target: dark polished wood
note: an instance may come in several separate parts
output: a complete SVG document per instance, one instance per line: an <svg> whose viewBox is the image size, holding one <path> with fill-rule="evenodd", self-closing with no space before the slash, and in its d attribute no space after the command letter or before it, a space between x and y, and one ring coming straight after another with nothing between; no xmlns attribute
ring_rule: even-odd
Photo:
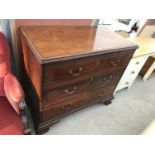
<svg viewBox="0 0 155 155"><path fill-rule="evenodd" d="M120 69L126 66L126 62L129 61L130 57L131 57L132 53L128 54L124 53L122 54L116 53L114 54L108 54L91 57L83 58L74 60L73 62L72 60L65 62L54 63L49 63L45 65L44 69L45 77L45 87L46 89L50 89L58 86L59 85L66 84L70 84L71 82L80 81L96 75L97 76L107 72L112 72L118 69Z"/></svg>
<svg viewBox="0 0 155 155"><path fill-rule="evenodd" d="M58 101L61 101L57 103L57 102L53 105L45 108L43 114L42 112L42 117L43 121L49 120L50 118L52 119L56 119L59 115L59 117L72 111L75 109L79 109L81 106L85 106L86 104L90 104L92 102L96 102L96 100L100 101L101 100L105 97L113 95L110 93L113 92L115 88L115 86L114 84L104 88L100 88L92 90L94 88L91 88L91 90L87 89L83 90L80 90L79 92L74 95L67 95L67 97L64 97L64 100L60 95L61 100ZM52 102L53 100L52 96L49 100L50 101ZM57 98L54 99L57 100ZM82 82L81 84L83 84Z"/></svg>
<svg viewBox="0 0 155 155"><path fill-rule="evenodd" d="M112 103L111 100L103 101L105 100L101 101L104 105L108 105Z"/></svg>
<svg viewBox="0 0 155 155"><path fill-rule="evenodd" d="M47 121L40 124L39 125L38 129L36 131L37 134L43 134L47 132L48 132L50 126L52 126L60 121L58 120L54 120L52 121Z"/></svg>
<svg viewBox="0 0 155 155"><path fill-rule="evenodd" d="M35 123L37 133L41 133L48 130L49 126L52 125L62 117L71 113L79 110L90 105L101 101L105 104L110 104L113 94L118 82L133 54L137 46L133 43L127 40L105 28L79 27L23 27L21 30L21 41L23 57L22 56L23 62L23 79L28 101L30 104Z"/></svg>
<svg viewBox="0 0 155 155"><path fill-rule="evenodd" d="M60 103L65 104L62 102L68 102L72 99L73 100L77 100L82 99L82 98L86 100L87 98L93 100L90 98L97 97L103 97L103 95L108 93L108 91L104 92L105 87L110 85L111 84L115 84L119 80L121 73L121 71L118 72L110 73L103 75L99 77L94 77L92 76L86 80L85 80L81 82L75 82L72 84L55 88L47 91L43 91L45 92L44 96L45 96L44 104L43 107L45 108L48 106L54 105L58 105ZM79 98L76 97L79 96ZM110 92L111 94L111 89ZM101 94L100 92L101 90Z"/></svg>
<svg viewBox="0 0 155 155"><path fill-rule="evenodd" d="M137 45L131 42L106 28L97 28L84 26L74 27L69 26L65 27L65 26L61 27L57 26L58 27L48 27L48 25L45 29L45 27L23 27L21 28L22 34L26 37L28 45L29 45L36 56L41 63L52 62L72 59L75 58L79 58L85 56L97 55L102 53L112 53L116 50L120 49L130 49L137 48Z"/></svg>

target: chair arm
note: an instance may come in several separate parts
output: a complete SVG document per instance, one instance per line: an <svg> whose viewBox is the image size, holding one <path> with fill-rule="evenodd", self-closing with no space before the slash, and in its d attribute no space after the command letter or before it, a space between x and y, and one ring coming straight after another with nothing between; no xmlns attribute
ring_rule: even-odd
<svg viewBox="0 0 155 155"><path fill-rule="evenodd" d="M24 97L24 92L20 84L14 75L10 73L8 73L4 78L4 90L7 98L14 110L19 114L21 112L19 112L21 107L19 103L20 103L20 99L21 101Z"/></svg>
<svg viewBox="0 0 155 155"><path fill-rule="evenodd" d="M20 116L24 125L24 133L26 134L30 134L31 130L30 125L28 111L28 109L25 102L24 97L24 92L20 84L14 75L10 73L8 73L4 78L4 88L6 96L9 102L13 108Z"/></svg>
<svg viewBox="0 0 155 155"><path fill-rule="evenodd" d="M30 123L31 125L30 120L28 109L24 99L23 99L19 101L19 104L21 108L20 109L20 116L24 125L24 134L30 134L31 132L31 127Z"/></svg>

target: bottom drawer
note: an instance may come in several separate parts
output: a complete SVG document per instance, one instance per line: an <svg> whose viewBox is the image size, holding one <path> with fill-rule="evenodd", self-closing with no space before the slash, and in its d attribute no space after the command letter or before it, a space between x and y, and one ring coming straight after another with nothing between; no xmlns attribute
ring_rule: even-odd
<svg viewBox="0 0 155 155"><path fill-rule="evenodd" d="M45 110L45 108L42 112L41 121L46 121L50 119L55 119L59 117L63 117L62 116L77 110L81 107L85 106L93 102L94 102L104 99L106 97L108 97L112 95L114 90L116 86L115 84L108 86L101 89L99 89L97 94L101 94L99 95L95 95L95 94L93 95L92 93L92 96L88 96L84 93L83 92L83 96L79 98L79 96L75 96L77 97L73 99L75 100L69 100L65 103L62 104L62 103L54 105Z"/></svg>

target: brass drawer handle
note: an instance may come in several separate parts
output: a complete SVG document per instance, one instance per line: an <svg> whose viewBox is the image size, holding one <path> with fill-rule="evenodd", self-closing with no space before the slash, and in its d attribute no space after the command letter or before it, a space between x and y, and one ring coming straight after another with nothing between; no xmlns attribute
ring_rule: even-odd
<svg viewBox="0 0 155 155"><path fill-rule="evenodd" d="M114 77L111 75L107 77L105 77L104 76L103 81L108 82Z"/></svg>
<svg viewBox="0 0 155 155"><path fill-rule="evenodd" d="M121 61L119 59L115 61L111 60L113 61L110 61L110 64L113 66L118 66L116 65L120 64Z"/></svg>
<svg viewBox="0 0 155 155"><path fill-rule="evenodd" d="M71 94L75 93L76 89L77 91L77 86L74 86L72 90L65 89L64 92L68 94Z"/></svg>
<svg viewBox="0 0 155 155"><path fill-rule="evenodd" d="M70 69L69 72L72 76L77 76L81 74L79 73L83 70L81 66L76 73L75 71L74 73L74 71Z"/></svg>
<svg viewBox="0 0 155 155"><path fill-rule="evenodd" d="M141 63L137 61L136 63L137 65Z"/></svg>
<svg viewBox="0 0 155 155"><path fill-rule="evenodd" d="M133 74L136 72L134 71L130 72Z"/></svg>

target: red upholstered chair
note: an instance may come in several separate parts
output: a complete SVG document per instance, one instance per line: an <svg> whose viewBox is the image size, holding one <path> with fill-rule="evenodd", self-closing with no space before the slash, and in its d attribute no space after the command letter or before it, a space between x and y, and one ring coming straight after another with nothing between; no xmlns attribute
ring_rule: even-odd
<svg viewBox="0 0 155 155"><path fill-rule="evenodd" d="M31 130L30 130L28 121L27 120L27 108L24 99L24 93L22 88L20 84L16 78L11 72L10 67L10 55L9 57L10 52L7 40L6 39L2 32L0 32L0 135L12 135L29 134Z"/></svg>

